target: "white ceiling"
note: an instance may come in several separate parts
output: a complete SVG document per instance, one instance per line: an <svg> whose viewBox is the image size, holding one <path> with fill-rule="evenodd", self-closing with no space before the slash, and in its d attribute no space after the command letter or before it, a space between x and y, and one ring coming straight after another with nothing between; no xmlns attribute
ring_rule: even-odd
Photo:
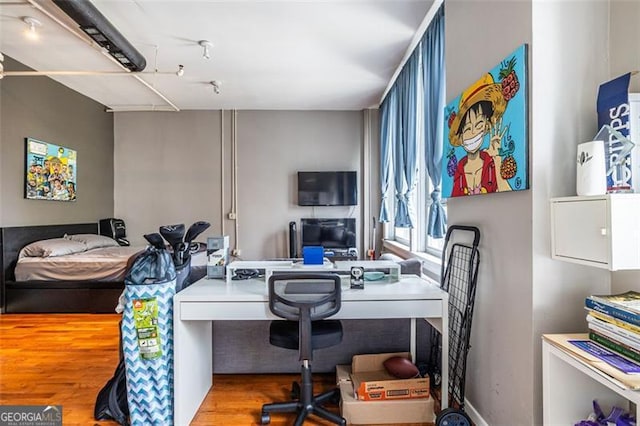
<svg viewBox="0 0 640 426"><path fill-rule="evenodd" d="M240 109L357 110L376 106L434 0L226 0L93 0L94 5L147 60L143 78L180 109ZM48 0L0 0L0 52L36 70L120 71L110 58L62 27L39 9L41 7L73 25L72 21ZM166 109L170 104L131 76L55 76L61 83L115 110L138 109ZM20 19L31 15L42 22L37 42L25 38L26 24ZM203 58L199 39L213 42L210 59ZM221 93L217 96L209 83L214 80L222 82ZM173 74L181 63L186 73L180 78ZM37 78L9 76L4 78ZM165 74L152 74L155 69Z"/></svg>

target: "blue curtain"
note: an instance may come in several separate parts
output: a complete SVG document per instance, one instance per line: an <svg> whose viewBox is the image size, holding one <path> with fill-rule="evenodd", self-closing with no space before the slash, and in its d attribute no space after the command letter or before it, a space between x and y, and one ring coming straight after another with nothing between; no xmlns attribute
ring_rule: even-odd
<svg viewBox="0 0 640 426"><path fill-rule="evenodd" d="M387 204L392 178L396 196L394 226L399 227L413 228L415 224L415 211L412 198L417 184L418 176L417 147L424 141L427 172L432 182L434 189L430 195L433 201L428 214L428 235L438 238L443 237L446 232L446 216L440 201L443 120L444 110L444 7L441 6L420 42L410 57L381 105L380 145L381 143L380 169L382 200L380 215L380 222L388 222L389 218Z"/></svg>
<svg viewBox="0 0 640 426"><path fill-rule="evenodd" d="M380 169L381 191L381 204L379 217L379 221L385 223L389 221L388 202L389 191L391 187L391 177L393 174L393 150L395 143L395 137L398 107L397 106L397 91L395 86L393 86L386 97L381 106L380 131Z"/></svg>
<svg viewBox="0 0 640 426"><path fill-rule="evenodd" d="M423 78L424 84L424 115L425 161L428 174L432 182L433 190L430 195L432 202L428 212L427 229L427 235L436 238L442 238L446 232L446 215L441 203L440 187L443 150L443 134L445 99L444 29L444 7L441 6L425 33L421 41Z"/></svg>
<svg viewBox="0 0 640 426"><path fill-rule="evenodd" d="M421 65L421 52L418 47L408 60L400 74L397 82L400 112L399 116L401 125L399 137L396 141L395 169L395 180L397 205L394 223L395 227L413 228L415 223L415 210L412 204L412 198L417 182L418 171L417 160L417 150L419 139L423 137L422 126L418 117L419 111L422 111L422 76L420 71Z"/></svg>

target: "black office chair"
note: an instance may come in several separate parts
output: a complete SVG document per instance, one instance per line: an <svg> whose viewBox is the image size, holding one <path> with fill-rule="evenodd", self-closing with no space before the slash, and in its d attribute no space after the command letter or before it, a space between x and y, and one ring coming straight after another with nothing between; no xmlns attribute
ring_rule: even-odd
<svg viewBox="0 0 640 426"><path fill-rule="evenodd" d="M301 384L294 383L292 390L292 401L266 404L262 406L261 425L270 424L270 412L298 413L294 426L301 426L307 416L313 414L339 425L345 426L346 422L344 418L325 409L322 405L327 402L339 402L339 388L314 396L311 368L312 354L313 350L337 345L342 341L342 326L339 320L322 320L337 313L341 306L341 293L340 278L337 274L321 273L273 274L269 279L269 306L272 313L288 321L272 321L270 327L270 343L277 347L299 350L301 365Z"/></svg>

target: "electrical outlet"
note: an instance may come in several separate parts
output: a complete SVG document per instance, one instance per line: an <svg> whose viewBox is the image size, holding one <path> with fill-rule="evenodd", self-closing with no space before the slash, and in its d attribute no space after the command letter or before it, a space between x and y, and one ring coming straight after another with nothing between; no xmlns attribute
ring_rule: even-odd
<svg viewBox="0 0 640 426"><path fill-rule="evenodd" d="M232 220L236 220L237 217L235 212L229 212L228 215L228 219Z"/></svg>
<svg viewBox="0 0 640 426"><path fill-rule="evenodd" d="M231 251L232 256L238 257L241 256L241 249L236 248Z"/></svg>

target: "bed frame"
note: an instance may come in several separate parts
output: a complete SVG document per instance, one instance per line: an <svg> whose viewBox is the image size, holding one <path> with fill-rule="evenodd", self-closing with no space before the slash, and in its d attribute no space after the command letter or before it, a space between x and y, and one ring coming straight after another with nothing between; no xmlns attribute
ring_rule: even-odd
<svg viewBox="0 0 640 426"><path fill-rule="evenodd" d="M119 296L124 288L124 282L66 281L38 281L16 282L14 272L20 249L29 243L44 239L63 237L65 234L98 233L98 223L83 223L79 224L9 227L2 228L0 242L1 253L0 266L2 270L0 293L1 308L4 313L113 313Z"/></svg>

